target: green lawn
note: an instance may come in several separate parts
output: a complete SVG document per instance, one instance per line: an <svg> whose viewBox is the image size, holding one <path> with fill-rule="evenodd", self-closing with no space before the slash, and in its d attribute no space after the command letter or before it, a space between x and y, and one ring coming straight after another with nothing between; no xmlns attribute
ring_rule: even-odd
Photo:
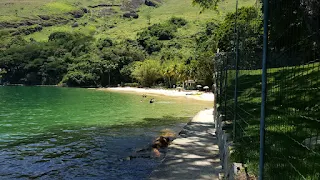
<svg viewBox="0 0 320 180"><path fill-rule="evenodd" d="M266 121L266 164L265 173L266 179L304 179L320 179L320 145L313 149L309 147L312 143L302 143L308 138L316 137L320 135L320 125L319 121L320 113L320 63L313 63L308 65L276 68L272 68L268 70L268 83ZM247 164L250 172L257 175L258 171L259 155L259 139L260 117L261 91L261 70L239 70L239 91L236 126L236 141L235 151L232 157L235 162L243 162ZM223 98L226 97L226 107L223 100L221 104L222 113L226 110L227 120L233 120L234 114L233 108L234 104L233 98L235 70L228 70L228 76L227 87L223 89Z"/></svg>

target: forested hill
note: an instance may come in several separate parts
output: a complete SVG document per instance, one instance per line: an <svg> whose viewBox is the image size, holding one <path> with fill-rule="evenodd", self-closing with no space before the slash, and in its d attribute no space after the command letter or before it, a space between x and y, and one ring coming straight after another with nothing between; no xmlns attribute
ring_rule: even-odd
<svg viewBox="0 0 320 180"><path fill-rule="evenodd" d="M204 85L211 85L213 68L212 63L212 58L218 47L227 50L231 47L230 42L233 32L235 1L231 0L225 0L219 3L217 10L207 10L200 13L202 9L198 6L192 4L192 0L62 0L35 0L31 1L19 0L0 2L0 84L53 85L60 84L60 85L85 87L92 86L105 86L109 84L109 78L112 85L127 83L127 85L135 86L139 84L145 86L151 86L159 84L170 87L174 84L180 85L187 80L194 80ZM256 8L241 8L240 12L244 21L252 21L259 16ZM248 7L255 4L255 0L240 0L240 4Z"/></svg>

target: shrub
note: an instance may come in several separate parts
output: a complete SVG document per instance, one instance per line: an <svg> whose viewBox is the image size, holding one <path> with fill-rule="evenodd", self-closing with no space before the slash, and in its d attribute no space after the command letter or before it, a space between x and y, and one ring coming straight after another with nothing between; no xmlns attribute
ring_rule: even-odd
<svg viewBox="0 0 320 180"><path fill-rule="evenodd" d="M185 26L187 24L187 20L186 20L182 18L176 17L172 17L169 21L171 24L176 25L179 27Z"/></svg>
<svg viewBox="0 0 320 180"><path fill-rule="evenodd" d="M169 24L157 24L150 26L148 29L151 36L154 36L158 38L158 40L170 40L174 38L175 37L174 33L177 31L177 27Z"/></svg>
<svg viewBox="0 0 320 180"><path fill-rule="evenodd" d="M138 83L124 83L124 86L131 87L138 87L141 85Z"/></svg>

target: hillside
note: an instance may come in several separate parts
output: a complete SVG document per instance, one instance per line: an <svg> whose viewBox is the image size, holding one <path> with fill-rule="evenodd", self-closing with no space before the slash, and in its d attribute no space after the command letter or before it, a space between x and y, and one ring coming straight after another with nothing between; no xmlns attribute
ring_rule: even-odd
<svg viewBox="0 0 320 180"><path fill-rule="evenodd" d="M227 0L220 2L217 10L207 10L201 13L200 7L192 5L192 0L133 0L129 1L125 0L119 1L113 0L105 1L63 0L39 1L15 0L8 2L2 2L0 22L0 36L2 40L0 44L0 83L8 84L47 85L58 84L68 86L92 87L122 84L133 86L152 86L157 85L168 87L175 85L184 86L185 81L192 79L198 84L211 86L212 82L213 63L212 58L219 44L232 47L230 40L233 35L235 1ZM244 15L245 21L252 21L246 17L259 17L259 7L240 10ZM254 5L255 0L241 0L240 5L245 6ZM195 88L194 84L188 88ZM247 12L253 15L247 16Z"/></svg>
<svg viewBox="0 0 320 180"><path fill-rule="evenodd" d="M192 5L192 0L166 0L158 5L158 7L146 6L143 0L122 1L118 0L93 0L89 1L85 0L35 0L31 1L27 0L15 0L13 1L4 1L0 2L0 36L4 39L9 39L15 35L22 35L27 40L33 39L37 41L46 41L51 33L59 31L72 32L80 32L89 35L93 35L97 38L108 37L119 40L129 38L133 39L139 31L151 24L160 23L165 21L174 16L186 18L190 23L179 32L180 36L189 36L199 31L208 20L214 19L220 21L227 12L232 12L235 8L235 1L228 0L224 1L219 4L219 12L208 10L200 14L200 7ZM132 18L122 18L123 14L130 11L135 12L140 16L136 19ZM254 5L254 0L240 0L240 5ZM109 5L112 7L94 7L99 5Z"/></svg>

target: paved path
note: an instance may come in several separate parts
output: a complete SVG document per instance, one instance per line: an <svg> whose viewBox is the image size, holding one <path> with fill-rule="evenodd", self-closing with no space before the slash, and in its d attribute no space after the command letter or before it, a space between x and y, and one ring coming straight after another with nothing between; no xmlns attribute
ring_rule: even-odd
<svg viewBox="0 0 320 180"><path fill-rule="evenodd" d="M213 118L213 109L201 111L197 114L190 123L188 123L181 132L179 137L172 142L168 149L166 157L160 166L155 170L150 175L149 179L154 180L159 180L163 179L168 180L174 180L201 179L205 180L208 179L213 180L218 179L221 168L219 156L219 149L217 143L217 139L214 133L215 132Z"/></svg>

